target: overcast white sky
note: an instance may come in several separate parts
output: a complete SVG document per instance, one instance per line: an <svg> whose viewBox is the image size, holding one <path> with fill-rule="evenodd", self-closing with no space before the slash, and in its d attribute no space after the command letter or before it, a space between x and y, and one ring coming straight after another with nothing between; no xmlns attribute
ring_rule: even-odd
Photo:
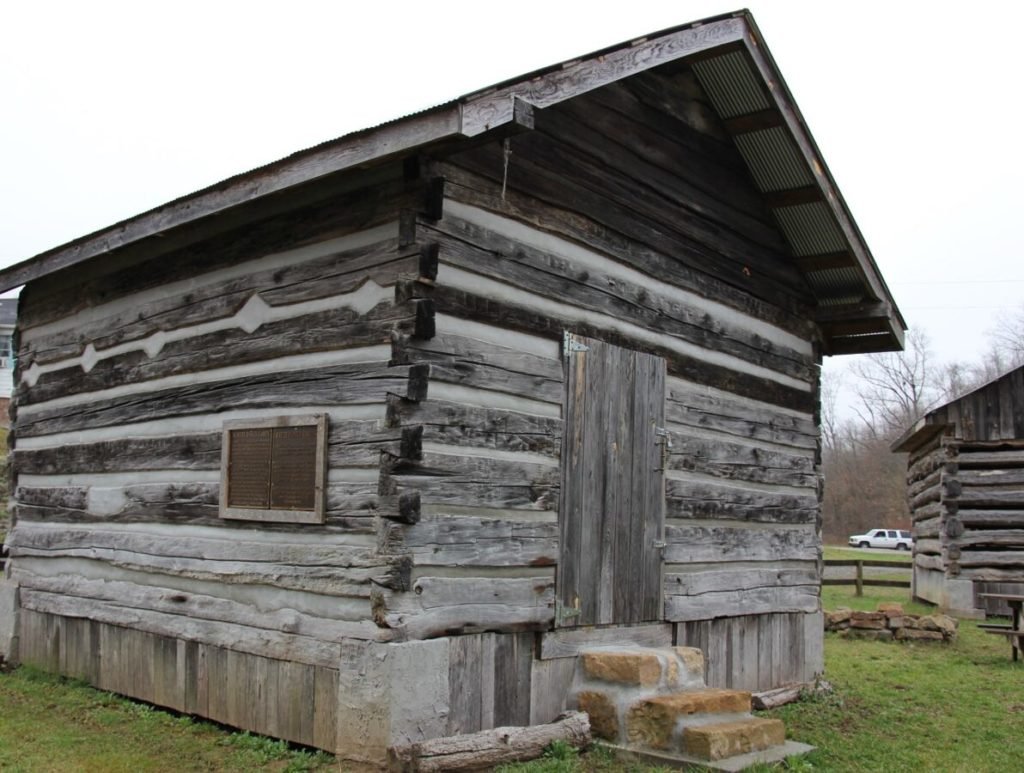
<svg viewBox="0 0 1024 773"><path fill-rule="evenodd" d="M0 46L0 266L13 263L199 188L333 137L426 107L519 74L660 29L738 8L733 2L534 2L253 2L91 2L6 4ZM997 314L1018 308L1024 299L1024 234L1019 213L1024 162L1019 79L1024 3L811 2L751 0L750 8L909 324L927 330L940 360L976 360Z"/></svg>

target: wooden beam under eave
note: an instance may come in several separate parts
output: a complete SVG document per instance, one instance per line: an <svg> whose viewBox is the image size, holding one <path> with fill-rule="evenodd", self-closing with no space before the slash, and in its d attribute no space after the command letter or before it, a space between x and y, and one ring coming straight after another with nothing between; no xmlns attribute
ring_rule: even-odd
<svg viewBox="0 0 1024 773"><path fill-rule="evenodd" d="M866 318L821 324L822 330L828 338L836 337L875 334L889 334L891 322L890 318Z"/></svg>
<svg viewBox="0 0 1024 773"><path fill-rule="evenodd" d="M868 301L860 303L854 303L831 306L823 306L816 309L814 317L815 321L823 325L839 322L872 318L882 320L890 320L892 316L892 310L890 304L880 301Z"/></svg>
<svg viewBox="0 0 1024 773"><path fill-rule="evenodd" d="M820 202L824 200L824 196L820 188L814 185L775 191L764 192L765 201L770 208L775 209Z"/></svg>
<svg viewBox="0 0 1024 773"><path fill-rule="evenodd" d="M804 273L834 269L856 267L856 259L849 251L840 252L826 253L795 257L795 264Z"/></svg>
<svg viewBox="0 0 1024 773"><path fill-rule="evenodd" d="M889 332L883 334L871 335L864 335L827 339L828 355L844 355L901 351L903 347L900 341Z"/></svg>
<svg viewBox="0 0 1024 773"><path fill-rule="evenodd" d="M784 119L780 111L774 108L727 118L723 122L727 131L732 135L741 134L778 127L784 125Z"/></svg>

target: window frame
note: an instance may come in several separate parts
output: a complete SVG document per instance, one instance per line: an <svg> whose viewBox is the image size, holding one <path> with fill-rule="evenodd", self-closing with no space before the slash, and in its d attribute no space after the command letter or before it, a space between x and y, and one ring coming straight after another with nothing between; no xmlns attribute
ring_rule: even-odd
<svg viewBox="0 0 1024 773"><path fill-rule="evenodd" d="M327 446L327 416L323 414L307 414L248 419L226 420L222 426L222 448L219 515L222 519L271 522L321 524L325 518ZM232 507L228 504L229 472L231 453L231 432L239 430L284 428L282 427L313 426L317 427L314 490L314 508L310 510Z"/></svg>

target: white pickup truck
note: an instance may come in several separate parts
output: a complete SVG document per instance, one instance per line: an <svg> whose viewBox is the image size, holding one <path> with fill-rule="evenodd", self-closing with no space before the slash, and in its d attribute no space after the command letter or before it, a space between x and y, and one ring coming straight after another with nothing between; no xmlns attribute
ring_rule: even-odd
<svg viewBox="0 0 1024 773"><path fill-rule="evenodd" d="M900 550L909 550L913 545L912 533L904 530L886 529L871 529L866 534L849 536L849 545L856 547L888 548Z"/></svg>

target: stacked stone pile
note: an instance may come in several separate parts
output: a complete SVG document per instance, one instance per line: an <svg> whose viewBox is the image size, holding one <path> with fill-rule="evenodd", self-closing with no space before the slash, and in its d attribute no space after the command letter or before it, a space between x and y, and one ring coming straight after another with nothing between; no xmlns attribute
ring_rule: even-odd
<svg viewBox="0 0 1024 773"><path fill-rule="evenodd" d="M889 640L951 642L956 638L958 622L945 614L936 614L923 616L907 614L899 603L881 603L874 612L855 611L845 608L825 612L825 630L845 637Z"/></svg>
<svg viewBox="0 0 1024 773"><path fill-rule="evenodd" d="M624 748L654 751L682 759L716 761L775 748L784 748L789 753L799 753L809 748L786 742L784 725L780 720L755 717L751 714L751 693L743 691L707 688L704 679L704 655L699 649L683 647L665 648L638 648L596 648L581 652L578 662L574 693L579 710L589 713L593 736Z"/></svg>

